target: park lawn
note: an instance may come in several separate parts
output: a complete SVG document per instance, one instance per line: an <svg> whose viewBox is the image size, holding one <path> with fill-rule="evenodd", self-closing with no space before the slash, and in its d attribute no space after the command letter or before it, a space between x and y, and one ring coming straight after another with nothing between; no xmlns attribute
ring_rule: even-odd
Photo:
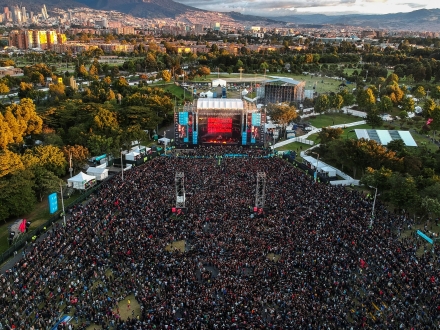
<svg viewBox="0 0 440 330"><path fill-rule="evenodd" d="M286 145L285 145L275 149L279 151L285 151L290 150L297 151L299 150L304 151L313 146L311 145L310 145L298 142L293 142Z"/></svg>
<svg viewBox="0 0 440 330"><path fill-rule="evenodd" d="M349 115L342 113L336 112L334 113L330 113L326 114L318 115L314 118L310 117L304 118L305 121L309 121L310 122L312 126L319 128L326 127L334 125L346 124L349 123L361 121L364 119L350 115Z"/></svg>

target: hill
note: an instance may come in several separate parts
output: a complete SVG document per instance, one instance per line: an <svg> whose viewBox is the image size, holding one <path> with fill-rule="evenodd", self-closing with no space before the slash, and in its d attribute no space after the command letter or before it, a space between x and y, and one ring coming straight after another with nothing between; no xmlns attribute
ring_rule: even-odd
<svg viewBox="0 0 440 330"><path fill-rule="evenodd" d="M310 24L326 24L364 27L394 30L427 31L440 31L440 9L422 9L406 13L399 13L380 15L349 15L329 16L320 14L306 15L294 15L278 17L273 17L272 19L291 23L295 23L299 25Z"/></svg>

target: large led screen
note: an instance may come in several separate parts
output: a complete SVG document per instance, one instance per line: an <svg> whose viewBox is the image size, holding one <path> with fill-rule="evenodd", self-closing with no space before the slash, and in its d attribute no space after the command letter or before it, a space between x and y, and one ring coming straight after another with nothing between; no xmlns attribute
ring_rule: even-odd
<svg viewBox="0 0 440 330"><path fill-rule="evenodd" d="M198 135L200 143L208 143L231 144L239 144L241 140L240 131L240 115L232 115L229 117L224 117L202 116L199 117L198 128Z"/></svg>

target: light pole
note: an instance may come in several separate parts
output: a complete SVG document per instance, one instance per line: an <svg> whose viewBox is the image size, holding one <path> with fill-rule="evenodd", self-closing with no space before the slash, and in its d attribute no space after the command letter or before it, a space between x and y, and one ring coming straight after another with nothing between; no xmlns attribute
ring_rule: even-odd
<svg viewBox="0 0 440 330"><path fill-rule="evenodd" d="M122 148L121 150L121 155L120 153L121 157L121 169L122 177L122 181L124 181L124 170L123 163L123 159Z"/></svg>
<svg viewBox="0 0 440 330"><path fill-rule="evenodd" d="M315 152L311 151L310 153L318 155L317 156L317 162L315 170L314 179L315 183L317 180L318 173L319 163L319 154Z"/></svg>
<svg viewBox="0 0 440 330"><path fill-rule="evenodd" d="M61 197L62 205L62 209L63 221L65 227L66 225L66 219L64 205L63 191L62 186L62 182L60 182L60 187Z"/></svg>
<svg viewBox="0 0 440 330"><path fill-rule="evenodd" d="M370 228L372 228L374 216L375 210L375 205L377 194L377 187L375 187L375 192L373 204L371 217L370 222Z"/></svg>
<svg viewBox="0 0 440 330"><path fill-rule="evenodd" d="M164 155L166 155L167 147L166 132L170 131L169 130L165 130L164 133L164 139L165 137L164 142Z"/></svg>

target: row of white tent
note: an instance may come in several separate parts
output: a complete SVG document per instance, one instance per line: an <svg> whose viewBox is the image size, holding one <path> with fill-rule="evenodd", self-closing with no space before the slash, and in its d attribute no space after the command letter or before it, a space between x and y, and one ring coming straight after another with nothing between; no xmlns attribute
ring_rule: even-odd
<svg viewBox="0 0 440 330"><path fill-rule="evenodd" d="M105 163L95 167L88 167L86 173L80 172L76 175L68 179L68 186L75 189L84 190L89 188L94 185L98 181L102 181L108 177L108 170L106 167L106 163Z"/></svg>
<svg viewBox="0 0 440 330"><path fill-rule="evenodd" d="M108 176L109 171L106 167L108 163L104 163L100 165L95 167L88 167L85 173L81 172L71 178L68 179L68 186L76 189L83 190L87 189L98 181L105 180ZM147 152L152 149L140 145L134 147L130 149L130 152L125 153L125 159L128 161L135 161L137 156L138 156L143 152ZM169 143L169 139L163 138L167 140L168 144Z"/></svg>
<svg viewBox="0 0 440 330"><path fill-rule="evenodd" d="M322 162L320 162L316 159L312 157L308 156L304 156L303 158L306 162L310 164L311 168L315 170L317 169L318 172L327 173L329 177L335 177L336 175L336 169Z"/></svg>

